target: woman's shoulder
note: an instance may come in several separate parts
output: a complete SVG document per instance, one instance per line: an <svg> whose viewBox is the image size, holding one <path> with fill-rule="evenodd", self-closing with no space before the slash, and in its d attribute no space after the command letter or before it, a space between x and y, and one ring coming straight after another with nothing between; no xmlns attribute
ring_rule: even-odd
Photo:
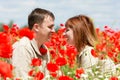
<svg viewBox="0 0 120 80"><path fill-rule="evenodd" d="M84 49L83 48L82 52L92 52L90 51L94 48L93 47L86 45Z"/></svg>
<svg viewBox="0 0 120 80"><path fill-rule="evenodd" d="M93 48L93 47L86 45L85 47L81 52L79 56L84 55L90 55L91 51Z"/></svg>
<svg viewBox="0 0 120 80"><path fill-rule="evenodd" d="M89 50L93 49L93 47L88 45L86 45L83 51Z"/></svg>
<svg viewBox="0 0 120 80"><path fill-rule="evenodd" d="M85 46L85 47L81 53L81 57L80 55L81 59L81 63L82 65L80 66L87 68L94 65L98 63L98 58L97 58L93 56L92 57L91 50L94 48L90 46Z"/></svg>

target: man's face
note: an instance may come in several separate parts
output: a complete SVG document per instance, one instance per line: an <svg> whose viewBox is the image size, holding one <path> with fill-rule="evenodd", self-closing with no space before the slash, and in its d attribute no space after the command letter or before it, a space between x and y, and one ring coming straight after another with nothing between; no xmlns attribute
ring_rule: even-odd
<svg viewBox="0 0 120 80"><path fill-rule="evenodd" d="M50 38L53 32L55 32L54 27L54 21L50 16L46 16L42 24L41 25L40 27L39 25L39 33L38 31L39 40L41 40L42 38L43 42L44 42L48 41Z"/></svg>

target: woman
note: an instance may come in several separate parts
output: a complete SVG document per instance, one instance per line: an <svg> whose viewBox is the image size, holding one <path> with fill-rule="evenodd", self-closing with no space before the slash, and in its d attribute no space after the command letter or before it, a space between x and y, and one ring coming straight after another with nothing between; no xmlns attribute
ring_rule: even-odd
<svg viewBox="0 0 120 80"><path fill-rule="evenodd" d="M92 21L88 16L83 15L79 15L68 19L65 24L66 29L66 33L65 33L67 40L68 44L70 44L76 47L76 48L78 52L77 58L78 66L80 67L87 68L91 68L91 66L96 65L99 63L99 59L93 56L92 57L91 51L93 48L95 44L95 43L97 40L96 34L93 22ZM101 68L102 66L102 71L108 70L112 68L110 67L113 67L114 63L109 59L105 59L107 60L104 60L100 62L102 64Z"/></svg>

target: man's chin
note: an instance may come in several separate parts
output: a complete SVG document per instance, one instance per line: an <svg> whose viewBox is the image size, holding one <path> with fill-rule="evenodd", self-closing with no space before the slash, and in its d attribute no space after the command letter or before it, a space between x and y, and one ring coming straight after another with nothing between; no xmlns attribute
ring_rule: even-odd
<svg viewBox="0 0 120 80"><path fill-rule="evenodd" d="M50 40L50 38L45 41L47 42L51 41Z"/></svg>
<svg viewBox="0 0 120 80"><path fill-rule="evenodd" d="M50 40L51 39L46 40L49 42Z"/></svg>

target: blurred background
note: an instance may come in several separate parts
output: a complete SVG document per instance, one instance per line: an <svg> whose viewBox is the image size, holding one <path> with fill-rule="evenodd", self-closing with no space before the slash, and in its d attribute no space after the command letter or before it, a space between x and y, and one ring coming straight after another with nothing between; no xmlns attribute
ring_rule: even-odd
<svg viewBox="0 0 120 80"><path fill-rule="evenodd" d="M110 27L115 30L119 30L120 28L120 9L119 11L120 5L120 0L0 0L0 27L1 29L3 24L7 24L10 25L14 23L21 27L27 26L27 18L29 14L34 8L38 7L50 10L51 11L54 13L56 18L55 23L55 27L57 27L62 23L64 24L67 19L71 17L76 15L83 14L90 16L93 20L95 24L95 27L97 27L101 29L103 29L106 25Z"/></svg>

